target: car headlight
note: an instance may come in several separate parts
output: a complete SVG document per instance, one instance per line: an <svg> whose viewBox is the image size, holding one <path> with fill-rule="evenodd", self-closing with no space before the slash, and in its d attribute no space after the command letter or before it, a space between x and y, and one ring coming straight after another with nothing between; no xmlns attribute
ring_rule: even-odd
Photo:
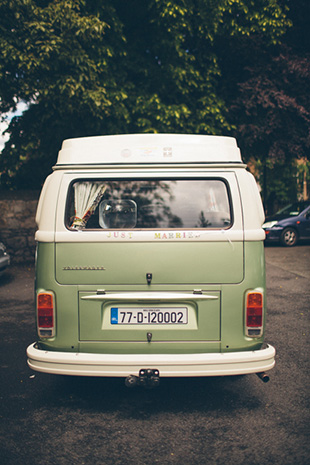
<svg viewBox="0 0 310 465"><path fill-rule="evenodd" d="M274 226L279 222L277 221L269 221L271 222L267 222L262 225L263 230L264 229L268 228L272 228Z"/></svg>

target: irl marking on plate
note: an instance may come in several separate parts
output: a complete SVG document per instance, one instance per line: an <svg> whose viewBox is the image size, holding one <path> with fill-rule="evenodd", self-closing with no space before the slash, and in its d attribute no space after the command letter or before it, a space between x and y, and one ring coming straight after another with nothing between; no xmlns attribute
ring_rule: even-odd
<svg viewBox="0 0 310 465"><path fill-rule="evenodd" d="M111 308L111 324L118 324L118 308Z"/></svg>

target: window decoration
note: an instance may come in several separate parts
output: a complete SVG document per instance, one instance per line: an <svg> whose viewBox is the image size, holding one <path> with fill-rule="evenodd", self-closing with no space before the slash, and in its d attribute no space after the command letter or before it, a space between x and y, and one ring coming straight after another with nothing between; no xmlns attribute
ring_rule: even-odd
<svg viewBox="0 0 310 465"><path fill-rule="evenodd" d="M85 228L89 219L92 215L96 209L102 198L106 189L106 186L98 182L93 182L88 181L84 182L79 182L74 184L74 199L75 215L73 221L71 225L71 229L80 230Z"/></svg>

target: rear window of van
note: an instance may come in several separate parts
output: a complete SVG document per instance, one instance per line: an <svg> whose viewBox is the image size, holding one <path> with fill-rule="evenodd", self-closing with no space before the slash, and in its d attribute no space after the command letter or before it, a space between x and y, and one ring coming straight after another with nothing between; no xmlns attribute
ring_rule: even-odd
<svg viewBox="0 0 310 465"><path fill-rule="evenodd" d="M232 223L232 218L229 191L226 182L221 179L177 179L169 180L165 179L157 180L152 179L124 180L96 180L80 179L75 181L70 185L66 213L66 227L71 230L100 229L199 229L203 228L216 229L225 229L230 227Z"/></svg>

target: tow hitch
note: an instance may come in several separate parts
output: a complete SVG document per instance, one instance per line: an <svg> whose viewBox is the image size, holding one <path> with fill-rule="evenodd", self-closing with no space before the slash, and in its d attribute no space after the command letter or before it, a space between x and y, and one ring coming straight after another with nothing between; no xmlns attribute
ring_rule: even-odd
<svg viewBox="0 0 310 465"><path fill-rule="evenodd" d="M151 387L156 387L158 386L160 382L159 375L159 370L155 369L141 369L139 372L139 376L132 375L128 376L125 380L125 384L128 388L129 387L141 386L150 388Z"/></svg>

